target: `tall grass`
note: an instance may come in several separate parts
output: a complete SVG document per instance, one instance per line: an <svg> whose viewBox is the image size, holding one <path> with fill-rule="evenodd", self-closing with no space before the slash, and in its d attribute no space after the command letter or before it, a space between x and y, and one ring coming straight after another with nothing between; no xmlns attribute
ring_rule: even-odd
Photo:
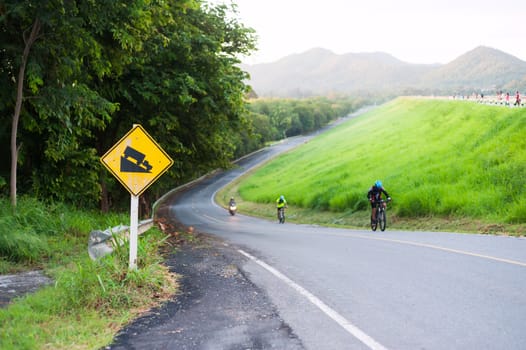
<svg viewBox="0 0 526 350"><path fill-rule="evenodd" d="M113 253L96 261L90 260L87 250L89 233L94 229L104 229L129 221L129 214L104 214L77 210L60 203L43 203L30 198L19 198L16 212L12 210L9 201L4 198L0 200L0 273L12 272L30 268L42 268L55 282L51 285L43 288L36 292L17 299L6 308L0 309L0 349L96 349L108 344L122 326L145 310L157 305L176 292L176 279L161 262L163 258L158 250L168 236L155 228L141 235L138 241L137 262L138 270L128 270L129 245L116 246Z"/></svg>
<svg viewBox="0 0 526 350"><path fill-rule="evenodd" d="M523 200L526 190L526 110L519 108L508 108L457 101L400 98L326 133L299 148L281 156L257 171L239 185L239 193L244 200L260 203L272 203L278 195L284 194L291 204L304 208L341 212L360 211L368 208L366 192L376 179L381 179L394 200L392 208L400 217L447 216L480 218L500 223L526 223L526 206Z"/></svg>
<svg viewBox="0 0 526 350"><path fill-rule="evenodd" d="M67 264L48 271L54 278L54 284L22 298L5 309L0 309L0 349L91 349L100 348L110 343L116 332L120 328L143 310L150 308L174 293L176 288L175 279L168 271L167 267L161 264L162 258L159 253L159 247L167 237L157 229L151 229L138 240L138 270L128 271L128 246L116 247L115 252L96 261L90 260L86 251L78 255Z"/></svg>
<svg viewBox="0 0 526 350"><path fill-rule="evenodd" d="M24 264L28 266L40 266L53 260L61 259L65 255L74 255L77 253L70 248L78 246L74 241L83 240L82 245L86 244L89 232L94 229L104 229L129 220L125 214L102 214L94 212L79 211L60 203L44 203L28 197L20 197L15 211L12 210L11 204L7 198L0 198L0 255L2 262L0 266L0 273L9 272L9 266Z"/></svg>

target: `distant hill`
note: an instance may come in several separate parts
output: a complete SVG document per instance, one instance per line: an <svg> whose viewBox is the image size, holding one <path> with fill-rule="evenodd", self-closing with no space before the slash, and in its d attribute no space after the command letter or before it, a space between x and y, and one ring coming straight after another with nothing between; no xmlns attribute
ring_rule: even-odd
<svg viewBox="0 0 526 350"><path fill-rule="evenodd" d="M416 94L443 93L447 94L480 92L493 93L497 90L513 92L518 89L522 91L526 90L526 62L496 49L480 46L447 64L413 64L404 62L386 53L379 52L371 53L350 53L341 55L335 54L328 50L320 48L312 49L301 54L290 55L272 63L241 66L250 74L250 84L258 96L298 97L336 93L353 93Z"/></svg>

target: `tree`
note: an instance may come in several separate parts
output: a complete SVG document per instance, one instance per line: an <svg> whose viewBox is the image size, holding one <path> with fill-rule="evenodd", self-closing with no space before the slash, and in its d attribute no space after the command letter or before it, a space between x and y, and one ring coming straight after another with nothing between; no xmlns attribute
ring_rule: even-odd
<svg viewBox="0 0 526 350"><path fill-rule="evenodd" d="M50 1L45 2L25 1L4 1L0 10L2 66L0 73L2 81L7 82L2 93L4 111L14 104L14 111L12 115L11 148L10 193L12 206L16 207L17 185L17 168L23 143L17 144L17 138L20 132L19 122L23 122L25 131L35 131L41 137L44 130L53 131L45 141L47 147L37 146L36 155L58 158L64 156L64 152L53 152L52 147L62 146L77 148L68 141L74 140L74 136L85 135L85 131L75 127L83 117L93 118L93 113L98 114L89 123L99 122L101 114L106 116L115 107L100 98L82 84L83 63L92 41L88 32L79 24L78 11L74 2ZM12 89L16 84L16 96L4 90ZM77 118L77 123L72 123L73 116ZM26 152L26 157L31 157L30 153ZM14 96L15 102L9 102ZM53 119L58 119L56 124Z"/></svg>
<svg viewBox="0 0 526 350"><path fill-rule="evenodd" d="M20 64L18 75L15 108L13 116L11 136L11 168L10 193L11 203L13 207L16 207L17 201L16 183L17 175L17 167L19 146L17 144L17 136L18 126L22 105L25 71L30 50L38 35L40 30L40 20L36 17L29 35L27 37L25 32L22 34L24 43L24 48Z"/></svg>
<svg viewBox="0 0 526 350"><path fill-rule="evenodd" d="M13 121L13 148L11 177L12 199L16 201L16 167L21 161L33 191L40 196L69 200L79 203L97 201L100 195L99 180L99 164L95 149L89 146L97 131L105 128L118 106L99 92L100 83L110 77L119 76L135 54L143 49L143 42L152 34L150 0L128 0L125 7L109 0L89 1L34 1L6 0L0 10L2 67L0 73L1 79L6 82L1 95L3 99L0 110L4 111L14 104L10 102L13 95L6 91L12 88L13 82L19 86ZM24 36L30 23L36 23L33 27L39 36ZM16 145L16 136L22 133L24 137L20 145ZM22 124L22 131L18 126L18 116ZM17 78L14 73L17 69L20 73ZM24 79L27 83L24 89Z"/></svg>
<svg viewBox="0 0 526 350"><path fill-rule="evenodd" d="M144 44L145 50L135 58L122 75L113 80L106 80L104 90L112 93L115 101L119 103L120 108L107 128L99 133L97 139L108 141L97 146L100 155L112 145L106 142L114 142L136 123L142 124L149 132L174 159L175 163L145 194L171 189L174 185L201 175L215 168L228 166L234 154L238 140L236 134L249 129L244 116L246 112L245 95L248 89L244 82L248 76L238 67L239 60L236 55L247 53L254 47L253 31L228 18L229 8L223 5L215 7L203 7L199 6L182 8L173 3L165 10L162 23L155 23L158 35L150 37ZM106 202L121 189L114 180L103 175L101 180L103 184L102 207L107 207Z"/></svg>
<svg viewBox="0 0 526 350"><path fill-rule="evenodd" d="M254 48L253 30L244 27L229 17L234 7L220 6L210 7L197 0L164 1L130 0L125 3L108 0L83 1L79 0L4 0L0 6L0 82L0 144L6 142L5 125L14 125L12 118L16 105L16 83L22 84L19 102L19 125L15 128L17 156L12 166L19 169L21 177L10 176L13 182L22 181L24 191L33 193L42 198L53 198L88 206L119 184L104 172L98 158L136 123L141 123L177 162L156 188L164 188L206 172L214 167L226 165L233 155L240 139L231 133L251 131L245 119L246 73L240 69L238 55L247 53ZM23 67L24 38L34 23L39 23L38 30ZM103 209L109 209L109 199L107 195L102 202ZM4 165L0 164L0 177L5 173Z"/></svg>

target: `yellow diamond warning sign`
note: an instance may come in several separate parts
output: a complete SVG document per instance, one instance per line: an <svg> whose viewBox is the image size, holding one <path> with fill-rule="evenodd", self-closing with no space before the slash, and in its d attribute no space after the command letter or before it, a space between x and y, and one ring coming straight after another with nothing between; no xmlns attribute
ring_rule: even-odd
<svg viewBox="0 0 526 350"><path fill-rule="evenodd" d="M105 154L100 159L104 165L123 185L131 194L138 196L142 193L166 171L174 162L140 125L135 125L132 129Z"/></svg>

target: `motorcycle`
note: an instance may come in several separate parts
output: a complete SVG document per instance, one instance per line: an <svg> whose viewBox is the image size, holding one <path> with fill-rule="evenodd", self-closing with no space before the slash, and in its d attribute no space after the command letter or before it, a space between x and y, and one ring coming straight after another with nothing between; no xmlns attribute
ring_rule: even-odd
<svg viewBox="0 0 526 350"><path fill-rule="evenodd" d="M229 210L230 215L234 216L237 210L237 207L235 203L230 203L229 207L228 211Z"/></svg>

